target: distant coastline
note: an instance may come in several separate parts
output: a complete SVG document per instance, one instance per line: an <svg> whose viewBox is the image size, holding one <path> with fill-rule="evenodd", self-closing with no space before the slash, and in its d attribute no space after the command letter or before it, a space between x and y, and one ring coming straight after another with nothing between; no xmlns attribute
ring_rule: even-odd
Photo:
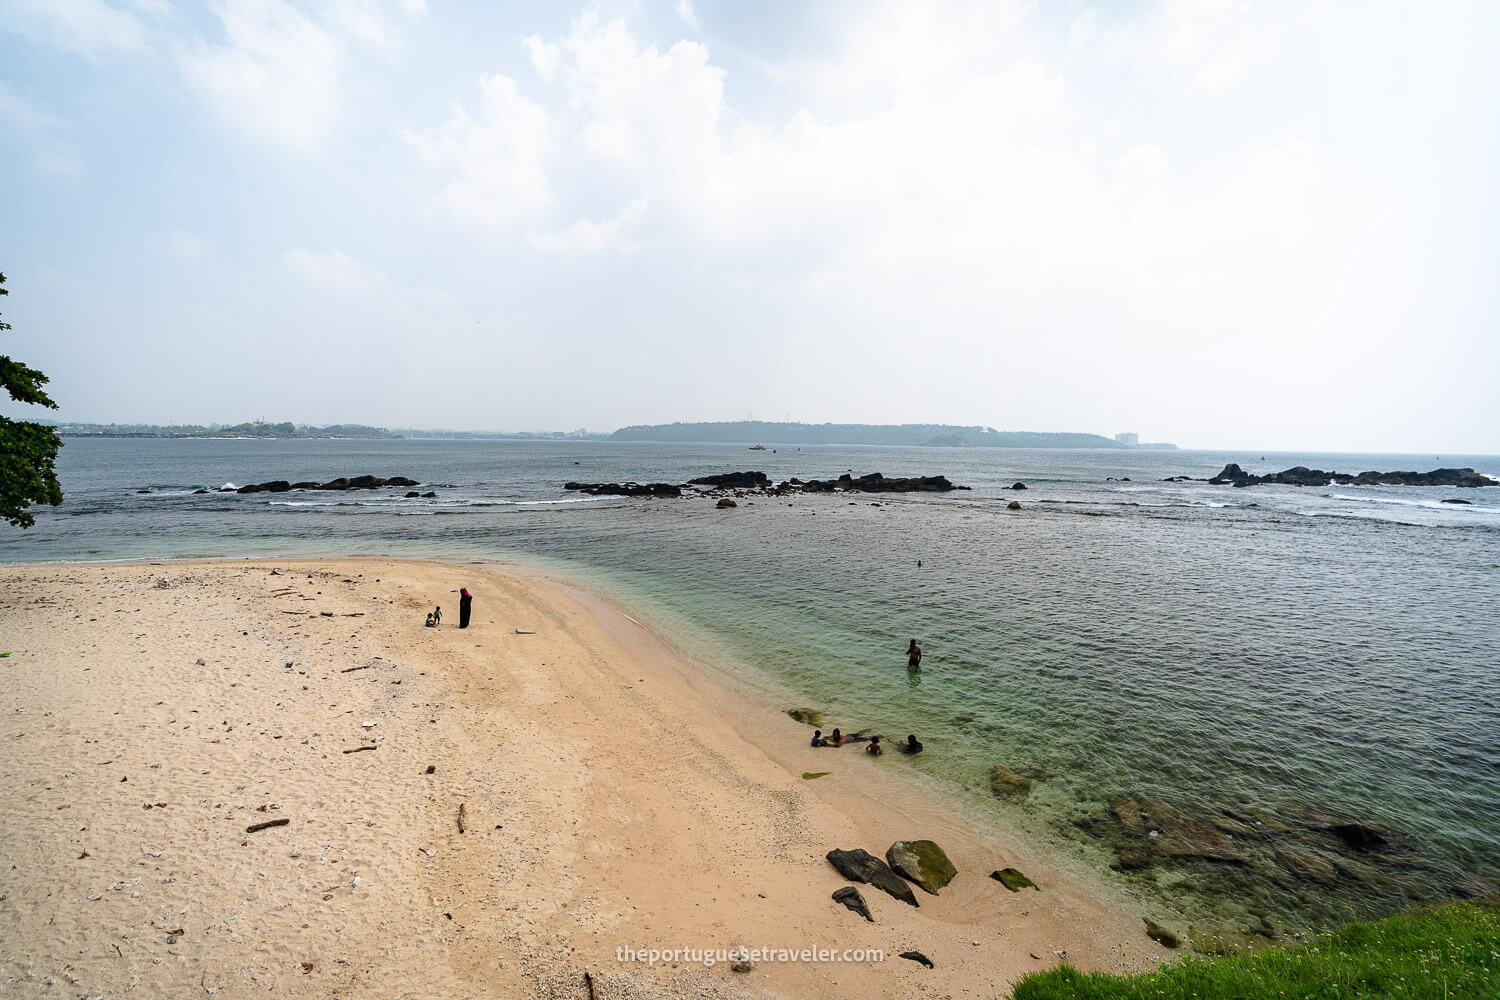
<svg viewBox="0 0 1500 1000"><path fill-rule="evenodd" d="M173 425L58 422L57 433L66 438L271 439L578 440L636 442L738 444L749 446L851 445L923 447L972 447L1140 450L1177 450L1174 444L1124 441L1090 433L1001 431L989 427L934 424L881 425L750 421L726 422L682 422L669 424L628 426L607 434L584 430L512 432L398 428L394 429L357 424L317 426L280 422L253 421L230 425Z"/></svg>
<svg viewBox="0 0 1500 1000"><path fill-rule="evenodd" d="M791 422L735 421L731 422L685 422L656 425L639 425L622 428L610 435L611 440L637 442L795 445L863 445L886 446L1029 448L1176 449L1172 444L1129 444L1093 433L1001 431L989 427L930 424L877 425L865 424L811 424Z"/></svg>

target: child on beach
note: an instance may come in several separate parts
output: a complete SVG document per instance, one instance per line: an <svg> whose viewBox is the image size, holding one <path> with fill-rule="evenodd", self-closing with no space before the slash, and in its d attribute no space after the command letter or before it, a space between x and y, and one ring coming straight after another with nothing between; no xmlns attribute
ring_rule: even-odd
<svg viewBox="0 0 1500 1000"><path fill-rule="evenodd" d="M815 731L811 741L811 747L816 748L824 747L828 745L826 740L822 736L821 729Z"/></svg>
<svg viewBox="0 0 1500 1000"><path fill-rule="evenodd" d="M880 736L877 734L870 738L869 744L866 749L866 753L872 755L879 755L883 754L883 749L880 745Z"/></svg>

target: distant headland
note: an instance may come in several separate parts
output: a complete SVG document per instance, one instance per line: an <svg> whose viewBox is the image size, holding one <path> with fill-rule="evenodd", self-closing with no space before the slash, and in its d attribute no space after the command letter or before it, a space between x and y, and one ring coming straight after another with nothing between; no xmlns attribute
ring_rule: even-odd
<svg viewBox="0 0 1500 1000"><path fill-rule="evenodd" d="M609 436L611 440L637 442L712 443L796 445L860 445L944 447L1174 449L1172 444L1136 444L1089 433L999 431L988 427L933 424L876 425L866 424L812 424L789 422L739 421L731 422L698 422L632 426L619 429Z"/></svg>

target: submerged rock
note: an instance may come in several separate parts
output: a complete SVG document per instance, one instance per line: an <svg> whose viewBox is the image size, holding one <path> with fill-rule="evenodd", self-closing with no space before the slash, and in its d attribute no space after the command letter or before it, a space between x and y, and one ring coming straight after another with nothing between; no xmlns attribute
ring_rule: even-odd
<svg viewBox="0 0 1500 1000"><path fill-rule="evenodd" d="M840 903L853 912L862 916L868 921L874 922L867 905L861 893L854 886L846 886L835 891L832 895L833 900Z"/></svg>
<svg viewBox="0 0 1500 1000"><path fill-rule="evenodd" d="M990 777L990 787L993 794L998 797L1006 797L1010 796L1021 797L1028 795L1031 789L1031 782L1016 772L1002 765L995 765L992 769Z"/></svg>
<svg viewBox="0 0 1500 1000"><path fill-rule="evenodd" d="M1147 936L1170 949L1177 949L1180 943L1177 935L1148 917L1143 918Z"/></svg>
<svg viewBox="0 0 1500 1000"><path fill-rule="evenodd" d="M1314 851L1288 846L1275 851L1273 857L1277 864L1301 878L1324 885L1333 885L1337 880L1337 870L1332 860Z"/></svg>
<svg viewBox="0 0 1500 1000"><path fill-rule="evenodd" d="M1024 888L1040 889L1035 883L1017 869L1008 867L991 873L989 877L999 882L1012 892L1018 892Z"/></svg>
<svg viewBox="0 0 1500 1000"><path fill-rule="evenodd" d="M820 729L824 724L824 712L803 707L786 709L786 714L796 721Z"/></svg>
<svg viewBox="0 0 1500 1000"><path fill-rule="evenodd" d="M1019 501L1013 500L1007 504L1007 510L1021 510L1022 506Z"/></svg>
<svg viewBox="0 0 1500 1000"><path fill-rule="evenodd" d="M886 860L893 870L916 884L926 892L935 895L957 875L956 868L938 845L930 840L898 841L892 844L886 853Z"/></svg>
<svg viewBox="0 0 1500 1000"><path fill-rule="evenodd" d="M846 878L854 882L871 885L914 907L919 905L910 885L900 877L883 861L862 849L847 850L833 849L826 856L828 861Z"/></svg>

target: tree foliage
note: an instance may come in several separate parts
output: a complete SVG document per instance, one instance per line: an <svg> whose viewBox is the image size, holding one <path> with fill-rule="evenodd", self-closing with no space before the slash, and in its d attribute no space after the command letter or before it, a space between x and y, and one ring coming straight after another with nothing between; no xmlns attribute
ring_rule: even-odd
<svg viewBox="0 0 1500 1000"><path fill-rule="evenodd" d="M62 442L52 427L39 423L13 420L0 415L0 518L23 528L32 526L35 518L26 508L39 503L58 505L63 501L62 492L55 468L55 461ZM56 409L58 405L43 391L48 379L46 374L0 354L0 384L14 402ZM5 276L0 273L0 297L10 293L4 288ZM0 321L0 332L11 329L10 324Z"/></svg>

